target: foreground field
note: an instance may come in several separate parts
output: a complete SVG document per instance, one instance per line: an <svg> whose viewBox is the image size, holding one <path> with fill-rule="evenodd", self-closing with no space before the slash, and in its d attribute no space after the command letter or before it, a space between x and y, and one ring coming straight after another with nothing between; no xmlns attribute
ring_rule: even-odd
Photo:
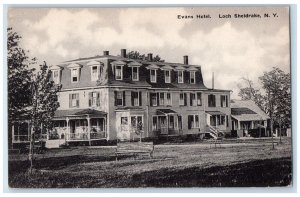
<svg viewBox="0 0 300 197"><path fill-rule="evenodd" d="M135 160L132 158L124 158L116 162L114 155L115 147L82 147L69 149L51 150L47 151L44 155L39 155L35 164L35 169L33 174L29 176L28 171L28 162L23 158L9 162L9 181L10 187L49 188L68 188L79 187L83 188L132 187L221 187L228 186L235 187L258 186L282 186L291 185L291 144L290 139L284 139L283 144L277 145L275 150L273 150L271 144L266 141L262 142L253 141L243 144L228 143L223 145L219 148L210 148L208 144L196 143L192 144L156 145L155 148L154 159L142 158Z"/></svg>

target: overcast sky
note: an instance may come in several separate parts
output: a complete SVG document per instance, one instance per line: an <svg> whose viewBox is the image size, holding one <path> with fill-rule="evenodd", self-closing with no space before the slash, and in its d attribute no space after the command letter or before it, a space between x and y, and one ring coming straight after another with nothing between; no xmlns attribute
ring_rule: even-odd
<svg viewBox="0 0 300 197"><path fill-rule="evenodd" d="M289 29L289 10L285 7L250 7L246 8L236 7L214 7L204 8L197 7L193 8L88 8L84 9L58 8L10 8L8 14L8 25L22 36L22 47L30 51L30 57L36 57L41 61L45 61L50 65L81 57L88 57L102 54L104 50L109 50L111 55L119 55L121 47L129 50L136 50L142 53L149 53L158 54L168 62L183 62L183 56L188 55L190 64L201 65L205 85L210 88L212 72L215 72L215 88L233 90L232 96L236 98L238 91L237 85L242 83L241 77L247 77L257 83L257 77L270 70L273 66L277 66L286 72L290 72ZM233 18L235 14L260 14L262 18L249 18L239 19ZM209 14L211 18L203 19L196 19L197 14ZM193 19L178 19L178 15L183 15L193 16ZM224 15L231 14L232 18L219 18L219 14ZM264 19L264 13L268 13L270 17ZM272 17L275 12L278 17Z"/></svg>

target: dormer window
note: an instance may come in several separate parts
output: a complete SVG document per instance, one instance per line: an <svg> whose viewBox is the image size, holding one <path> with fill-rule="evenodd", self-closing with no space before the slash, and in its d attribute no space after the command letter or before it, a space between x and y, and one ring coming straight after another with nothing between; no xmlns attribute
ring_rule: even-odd
<svg viewBox="0 0 300 197"><path fill-rule="evenodd" d="M72 64L67 67L71 70L71 82L73 83L77 83L79 81L80 75L80 69L82 66L78 64Z"/></svg>
<svg viewBox="0 0 300 197"><path fill-rule="evenodd" d="M115 80L123 80L123 67L126 63L122 61L115 61L111 63L112 65L113 71L114 77L115 75Z"/></svg>
<svg viewBox="0 0 300 197"><path fill-rule="evenodd" d="M180 70L178 72L178 83L183 83L184 77L183 76L183 72L184 71Z"/></svg>
<svg viewBox="0 0 300 197"><path fill-rule="evenodd" d="M98 69L99 71L98 66L92 66L91 69L91 80L93 81L97 81L98 79L99 73Z"/></svg>
<svg viewBox="0 0 300 197"><path fill-rule="evenodd" d="M51 66L50 69L52 72L52 79L55 84L60 84L61 78L61 72L62 68L59 66L58 66L54 65L56 66Z"/></svg>
<svg viewBox="0 0 300 197"><path fill-rule="evenodd" d="M165 83L171 83L171 71L169 70L165 70Z"/></svg>
<svg viewBox="0 0 300 197"><path fill-rule="evenodd" d="M91 81L95 81L99 80L100 76L103 71L103 63L98 61L90 61L92 62L88 62L87 65L90 66L91 72Z"/></svg>
<svg viewBox="0 0 300 197"><path fill-rule="evenodd" d="M195 71L190 71L190 82L191 84L195 84Z"/></svg>
<svg viewBox="0 0 300 197"><path fill-rule="evenodd" d="M156 83L156 78L157 70L153 69L151 69L150 72L150 82L152 83Z"/></svg>
<svg viewBox="0 0 300 197"><path fill-rule="evenodd" d="M60 82L60 71L58 70L53 70L52 72L53 76L53 80L55 84L59 84Z"/></svg>
<svg viewBox="0 0 300 197"><path fill-rule="evenodd" d="M116 64L115 71L115 79L118 80L122 80L123 78L123 66L117 65Z"/></svg>
<svg viewBox="0 0 300 197"><path fill-rule="evenodd" d="M72 73L71 79L72 77L72 82L75 83L79 81L79 69L77 68L73 68L71 73Z"/></svg>
<svg viewBox="0 0 300 197"><path fill-rule="evenodd" d="M135 81L139 81L139 68L137 67L132 67L132 80Z"/></svg>
<svg viewBox="0 0 300 197"><path fill-rule="evenodd" d="M138 62L134 61L132 63L131 61L128 65L128 67L131 67L132 71L132 81L139 81L139 67L143 65L142 64Z"/></svg>

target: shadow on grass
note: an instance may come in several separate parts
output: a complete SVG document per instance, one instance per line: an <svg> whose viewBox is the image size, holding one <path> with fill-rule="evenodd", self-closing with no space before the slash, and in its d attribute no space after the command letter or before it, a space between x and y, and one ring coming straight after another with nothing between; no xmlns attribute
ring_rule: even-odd
<svg viewBox="0 0 300 197"><path fill-rule="evenodd" d="M111 161L115 160L115 156L106 156L78 155L74 155L72 156L51 157L47 158L41 158L34 161L34 168L36 169L40 169L55 170L65 168L68 166L81 163L96 162L107 161ZM24 172L29 168L30 164L28 160L24 160L22 161L9 161L9 174Z"/></svg>
<svg viewBox="0 0 300 197"><path fill-rule="evenodd" d="M292 177L291 170L291 158L282 158L278 159L260 160L226 166L217 166L206 168L193 167L184 169L165 169L137 174L133 175L131 183L126 187L204 187L255 187L278 186L287 186L291 184Z"/></svg>

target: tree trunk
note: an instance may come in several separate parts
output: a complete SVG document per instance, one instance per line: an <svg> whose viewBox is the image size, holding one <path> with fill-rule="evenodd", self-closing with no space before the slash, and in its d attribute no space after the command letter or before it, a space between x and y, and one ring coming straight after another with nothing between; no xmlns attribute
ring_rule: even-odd
<svg viewBox="0 0 300 197"><path fill-rule="evenodd" d="M31 175L32 173L33 166L34 154L34 141L35 143L34 136L34 129L33 127L31 129L30 140L29 155L30 167L29 169Z"/></svg>

